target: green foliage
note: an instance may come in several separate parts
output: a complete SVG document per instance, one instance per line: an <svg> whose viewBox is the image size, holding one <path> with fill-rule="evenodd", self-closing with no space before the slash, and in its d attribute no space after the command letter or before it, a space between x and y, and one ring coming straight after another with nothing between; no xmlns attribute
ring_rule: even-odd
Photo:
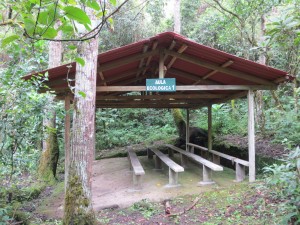
<svg viewBox="0 0 300 225"><path fill-rule="evenodd" d="M173 123L173 120L170 112L166 110L144 109L103 109L97 111L96 118L97 130L96 149L110 148L120 146L125 146L137 143L147 143L158 140L167 139L174 136L176 133L176 129Z"/></svg>
<svg viewBox="0 0 300 225"><path fill-rule="evenodd" d="M149 199L144 199L139 202L135 203L131 206L131 209L134 210L139 211L144 217L148 219L159 212L157 206L153 203L148 200Z"/></svg>
<svg viewBox="0 0 300 225"><path fill-rule="evenodd" d="M286 224L289 222L296 224L300 223L300 162L300 147L297 147L295 150L291 151L284 163L280 165L275 164L271 166L263 168L267 176L266 183L269 189L271 189L274 195L280 199L286 200L283 203L282 209L286 215L284 219Z"/></svg>

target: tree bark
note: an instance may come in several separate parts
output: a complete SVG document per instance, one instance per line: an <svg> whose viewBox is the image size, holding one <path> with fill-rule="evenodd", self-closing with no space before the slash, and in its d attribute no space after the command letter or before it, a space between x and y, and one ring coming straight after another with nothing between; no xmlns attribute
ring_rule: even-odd
<svg viewBox="0 0 300 225"><path fill-rule="evenodd" d="M44 136L43 145L43 149L40 161L38 170L39 178L45 181L49 182L53 182L55 178L56 174L57 165L59 156L59 148L57 136L56 125L55 120L56 122L56 113L54 107L55 103L54 96L50 95L47 98L47 105L44 111L46 116L43 118ZM49 42L49 60L48 67L50 68L60 66L62 59L62 42ZM61 30L56 38L61 40ZM58 22L55 27L59 26Z"/></svg>
<svg viewBox="0 0 300 225"><path fill-rule="evenodd" d="M181 0L175 0L174 9L174 32L178 33L179 35L181 32L181 20L180 5Z"/></svg>
<svg viewBox="0 0 300 225"><path fill-rule="evenodd" d="M95 224L95 219L92 207L91 192L92 167L93 155L95 147L94 139L95 122L94 124L95 116L96 77L97 67L98 43L98 39L96 38L80 43L78 50L78 55L85 61L85 65L83 66L77 63L76 68L76 74L74 103L73 124L71 138L70 159L68 171L68 177L65 196L64 219L63 223L66 225L73 224ZM95 17L91 11L86 11L91 20L95 20Z"/></svg>

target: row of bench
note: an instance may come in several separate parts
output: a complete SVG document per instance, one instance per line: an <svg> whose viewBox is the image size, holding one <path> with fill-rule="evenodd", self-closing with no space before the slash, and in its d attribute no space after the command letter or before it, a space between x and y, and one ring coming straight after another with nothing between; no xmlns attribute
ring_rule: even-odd
<svg viewBox="0 0 300 225"><path fill-rule="evenodd" d="M249 162L212 150L208 152L213 153L213 162L210 161L200 156L194 154L194 148L197 148L203 151L208 151L207 148L190 143L187 143L188 151L186 151L169 144L165 145L168 149L168 153L171 158L176 150L180 154L181 162L180 166L166 155L156 149L148 150L148 158L153 158L153 154L156 154L155 161L155 169L159 170L162 169L162 162L166 164L169 168L169 183L166 187L174 187L178 186L178 173L183 172L187 165L188 159L189 159L203 166L203 173L202 180L197 184L202 185L214 184L214 182L211 177L212 171L223 171L223 167L220 166L220 157L228 159L236 163L236 181L240 182L244 179L245 175L245 166L249 166ZM128 156L130 163L130 167L133 172L133 181L135 189L141 189L141 176L145 174L145 172L136 155L132 150L128 150Z"/></svg>

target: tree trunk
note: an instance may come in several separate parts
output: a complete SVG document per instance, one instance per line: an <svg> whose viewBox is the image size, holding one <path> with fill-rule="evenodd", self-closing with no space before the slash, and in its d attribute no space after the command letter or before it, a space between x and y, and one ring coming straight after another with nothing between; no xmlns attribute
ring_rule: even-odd
<svg viewBox="0 0 300 225"><path fill-rule="evenodd" d="M49 182L53 182L55 179L58 159L59 157L59 148L57 136L56 125L55 120L56 122L56 115L54 107L55 103L54 100L54 96L49 95L47 99L47 105L44 111L46 116L43 118L44 136L43 145L43 149L40 161L38 170L39 178L45 181ZM49 42L49 62L48 67L50 68L60 66L62 59L62 42ZM58 32L57 39L61 39L61 32ZM59 26L58 22L55 26Z"/></svg>
<svg viewBox="0 0 300 225"><path fill-rule="evenodd" d="M95 106L96 84L97 59L98 49L98 39L96 38L80 43L78 50L78 55L85 61L85 65L83 66L77 63L76 68L76 74L74 103L73 124L71 136L71 143L67 185L65 196L64 217L63 223L66 225L73 224L95 224L95 220L94 213L92 208L91 191L92 165L93 157L95 146L94 139L95 131ZM90 10L86 12L93 21L95 17Z"/></svg>
<svg viewBox="0 0 300 225"><path fill-rule="evenodd" d="M172 109L172 114L174 119L174 123L175 122L178 133L180 139L185 140L186 136L186 123L182 114L181 110L179 109Z"/></svg>
<svg viewBox="0 0 300 225"><path fill-rule="evenodd" d="M178 0L175 0L174 9L174 32L178 33L179 35L181 32L181 19L180 6L180 2L182 1Z"/></svg>
<svg viewBox="0 0 300 225"><path fill-rule="evenodd" d="M258 124L259 129L263 136L264 134L265 136L265 125L266 121L264 111L264 103L263 96L264 94L263 90L257 90L255 93L255 97L256 115L256 124ZM261 43L264 39L265 33L265 19L264 14L261 18L261 26L260 39ZM265 54L266 54L264 51L260 53L259 59L259 63L265 65L266 63L266 58Z"/></svg>

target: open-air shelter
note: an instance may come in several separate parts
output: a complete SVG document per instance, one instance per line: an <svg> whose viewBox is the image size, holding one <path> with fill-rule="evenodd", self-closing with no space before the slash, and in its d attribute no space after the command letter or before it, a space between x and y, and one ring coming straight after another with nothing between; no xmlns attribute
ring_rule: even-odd
<svg viewBox="0 0 300 225"><path fill-rule="evenodd" d="M286 72L279 70L220 51L194 42L185 37L172 32L166 32L147 39L143 40L105 52L98 55L96 102L96 108L181 108L189 110L208 106L208 150L212 150L212 104L222 103L229 100L247 96L248 102L248 134L249 168L249 181L255 181L255 156L254 91L259 90L275 90L279 84L292 79ZM48 80L45 84L61 99L65 99L65 109L69 110L72 99L72 92L69 88L75 85L76 62L38 72L42 74L48 71ZM146 79L176 78L176 92L160 92L155 89L147 89ZM70 116L66 115L65 127L66 155L69 151L69 138ZM187 115L187 126L189 126L189 119ZM190 129L186 129L188 138ZM29 79L33 74L24 78Z"/></svg>

